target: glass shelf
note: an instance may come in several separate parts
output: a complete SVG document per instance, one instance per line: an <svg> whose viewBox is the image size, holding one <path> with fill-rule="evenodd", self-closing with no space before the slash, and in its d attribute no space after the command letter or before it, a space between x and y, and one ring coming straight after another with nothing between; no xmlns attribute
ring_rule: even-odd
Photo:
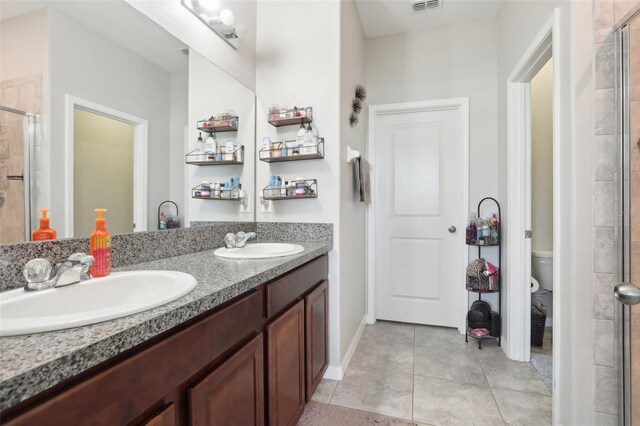
<svg viewBox="0 0 640 426"><path fill-rule="evenodd" d="M303 189L299 188L270 187L268 186L263 189L263 198L266 200L287 200L316 198L318 198L317 185L317 179L309 179L304 181L305 185ZM296 195L295 191L300 191L304 189L304 193L299 193Z"/></svg>
<svg viewBox="0 0 640 426"><path fill-rule="evenodd" d="M203 196L202 194L204 189L206 194L206 189L204 188L204 184L200 184L193 188L192 187L191 194L193 199L208 200L233 201L240 201L240 185L237 185L231 188L224 188L214 189L212 184L210 185L209 190L209 196ZM219 195L215 197L216 191L219 191Z"/></svg>
<svg viewBox="0 0 640 426"><path fill-rule="evenodd" d="M313 122L313 114L312 107L300 108L294 107L293 109L279 108L273 107L269 109L268 122L275 127L305 124Z"/></svg>
<svg viewBox="0 0 640 426"><path fill-rule="evenodd" d="M324 158L324 138L318 138L317 143L313 145L301 146L297 145L297 141L293 140L291 141L277 142L273 144L271 149L263 148L259 151L259 159L264 162L272 163L277 162L298 161Z"/></svg>
<svg viewBox="0 0 640 426"><path fill-rule="evenodd" d="M244 146L242 145L231 153L221 152L214 154L208 154L200 153L194 150L185 155L185 163L191 165L205 166L226 165L242 165L244 162Z"/></svg>
<svg viewBox="0 0 640 426"><path fill-rule="evenodd" d="M208 119L199 121L197 123L197 129L203 132L212 133L233 132L238 131L239 117L231 115L223 115L225 116L213 117L213 116Z"/></svg>

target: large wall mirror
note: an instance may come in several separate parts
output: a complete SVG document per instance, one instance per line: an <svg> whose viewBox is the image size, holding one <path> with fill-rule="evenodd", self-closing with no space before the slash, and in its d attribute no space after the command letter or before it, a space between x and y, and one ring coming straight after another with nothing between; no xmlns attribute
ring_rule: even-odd
<svg viewBox="0 0 640 426"><path fill-rule="evenodd" d="M195 221L254 221L255 97L253 92L122 0L102 2L64 1L2 1L0 8L0 244L29 241L33 230L38 227L39 209L46 208L59 238L88 236L93 228L95 208L107 208L108 227L113 234L155 230L174 225L175 221L158 221L158 208L166 199L178 206L180 227L188 226ZM213 191L219 186L226 188L217 199ZM210 148L213 139L216 151L203 151ZM167 216L175 210L170 203Z"/></svg>

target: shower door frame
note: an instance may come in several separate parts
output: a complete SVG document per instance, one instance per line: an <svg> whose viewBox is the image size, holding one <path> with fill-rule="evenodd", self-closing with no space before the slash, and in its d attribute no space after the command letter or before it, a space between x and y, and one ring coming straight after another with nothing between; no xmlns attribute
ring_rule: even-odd
<svg viewBox="0 0 640 426"><path fill-rule="evenodd" d="M7 106L0 105L0 111L13 114L18 115L23 117L23 178L24 216L24 234L25 242L31 241L32 224L31 213L32 204L31 199L31 166L33 151L31 148L35 145L36 129L36 125L39 118L38 115L15 109Z"/></svg>
<svg viewBox="0 0 640 426"><path fill-rule="evenodd" d="M631 183L630 122L630 80L629 70L630 60L627 40L630 38L630 24L633 19L640 19L640 7L626 17L615 31L615 46L617 71L615 89L618 95L617 116L617 132L621 146L619 150L619 167L621 179L619 183L618 206L621 213L621 220L618 226L621 235L619 272L621 277L620 282L631 282L631 187ZM620 367L620 411L623 417L623 424L627 426L632 425L631 372L631 306L616 303L616 318L618 329L617 331L621 347L617 362Z"/></svg>

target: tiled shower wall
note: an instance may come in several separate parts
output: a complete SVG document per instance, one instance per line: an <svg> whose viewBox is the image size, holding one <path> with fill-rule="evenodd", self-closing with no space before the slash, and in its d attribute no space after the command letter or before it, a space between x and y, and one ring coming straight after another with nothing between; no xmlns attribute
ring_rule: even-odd
<svg viewBox="0 0 640 426"><path fill-rule="evenodd" d="M25 134L23 116L2 112L0 116L0 190L4 190L6 198L4 205L0 207L0 243L11 243L24 241L24 232L25 228L24 217L24 181L8 180L6 175L24 175L24 140ZM42 74L8 80L0 82L0 103L4 106L34 114L41 114L42 104ZM42 155L34 155L31 161L31 170L25 173L30 173L32 186L31 197L39 197L41 166L40 161L32 161L36 158L40 159ZM37 154L38 146L31 146L28 153Z"/></svg>
<svg viewBox="0 0 640 426"><path fill-rule="evenodd" d="M613 0L593 0L594 33L594 103L593 107L594 137L593 168L594 254L594 302L593 306L594 336L594 425L612 425L621 424L620 400L621 402L619 359L619 338L617 331L620 310L613 298L613 286L620 279L618 249L620 243L615 231L616 219L619 203L617 197L619 185L618 174L618 156L620 151L619 140L616 135L617 130L615 81L616 59L614 39L614 26L632 10L640 5L640 0L629 1Z"/></svg>

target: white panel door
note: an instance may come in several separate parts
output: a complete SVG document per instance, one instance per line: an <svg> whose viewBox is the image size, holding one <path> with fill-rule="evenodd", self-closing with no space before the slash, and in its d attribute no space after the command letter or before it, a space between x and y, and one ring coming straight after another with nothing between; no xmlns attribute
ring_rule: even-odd
<svg viewBox="0 0 640 426"><path fill-rule="evenodd" d="M459 233L463 232L464 214L461 200L463 192L464 139L462 112L458 109L436 109L411 112L380 114L376 117L373 139L375 192L373 203L375 222L375 256L376 318L381 319L424 324L457 327L459 300L463 283L459 282L460 270L464 265L460 258Z"/></svg>

